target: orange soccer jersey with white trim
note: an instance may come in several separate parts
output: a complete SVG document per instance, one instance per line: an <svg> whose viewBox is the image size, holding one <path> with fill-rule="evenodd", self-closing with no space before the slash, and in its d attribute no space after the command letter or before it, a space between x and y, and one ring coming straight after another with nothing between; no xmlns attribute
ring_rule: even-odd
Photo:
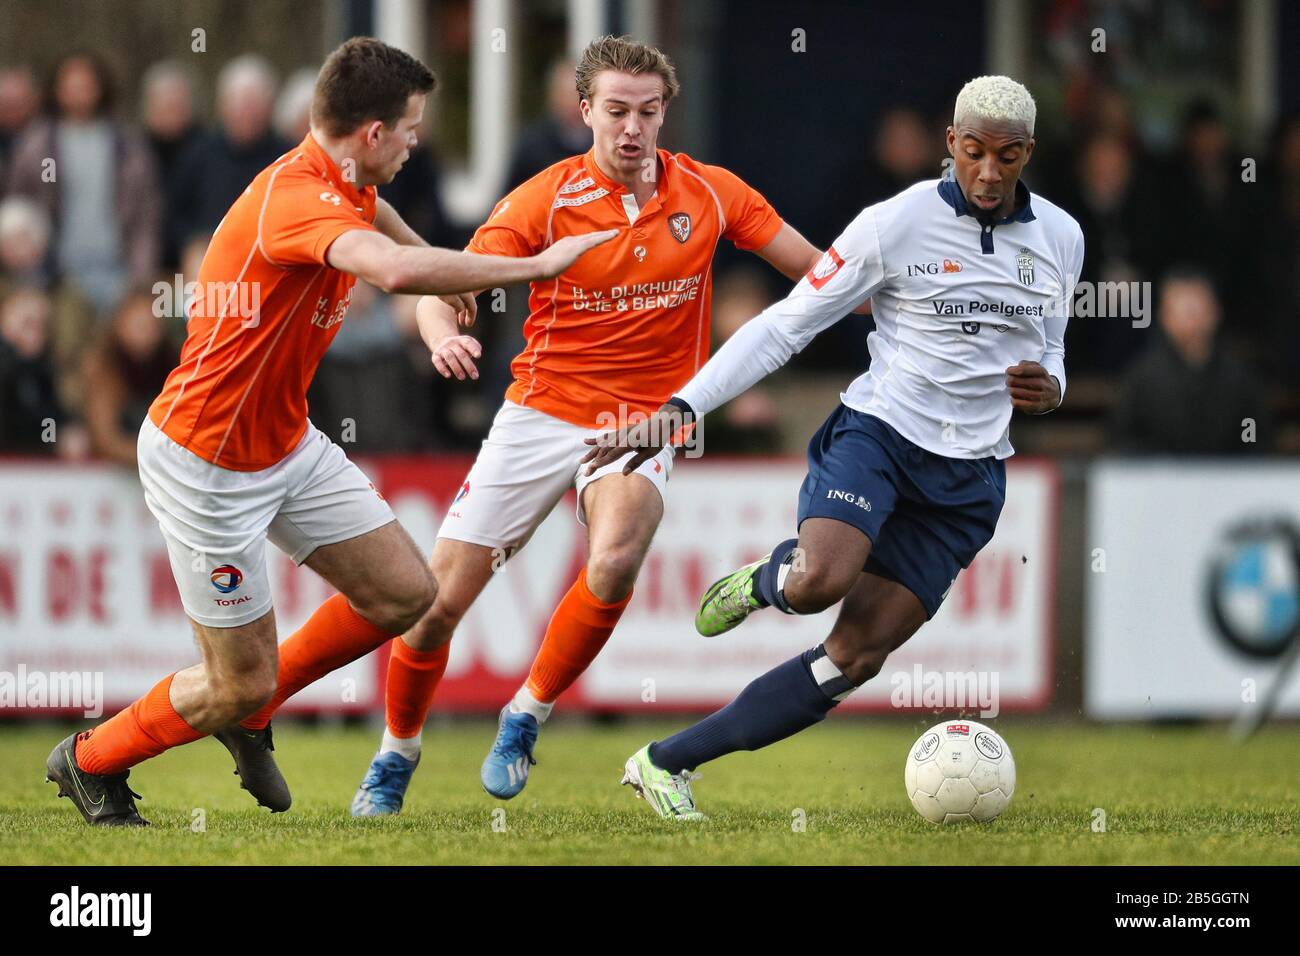
<svg viewBox="0 0 1300 956"><path fill-rule="evenodd" d="M231 206L213 236L198 272L197 290L188 307L187 337L178 363L149 410L150 419L173 441L214 465L236 471L258 471L276 464L293 450L307 429L307 390L319 362L337 332L347 310L356 277L328 266L324 257L337 236L354 229L373 230L377 199L374 187L359 189L350 183L309 132L303 142L262 171Z"/></svg>
<svg viewBox="0 0 1300 956"><path fill-rule="evenodd" d="M690 379L708 357L712 259L718 242L723 236L745 251L759 249L775 238L783 222L763 196L727 170L697 162L686 155L658 150L661 172L655 195L639 210L630 192L601 173L592 152L554 164L503 197L467 247L471 252L511 256L531 256L563 236L616 228L619 236L585 254L558 278L531 283L525 349L512 362L513 381L505 398L585 428L609 425L608 415L652 411Z"/></svg>

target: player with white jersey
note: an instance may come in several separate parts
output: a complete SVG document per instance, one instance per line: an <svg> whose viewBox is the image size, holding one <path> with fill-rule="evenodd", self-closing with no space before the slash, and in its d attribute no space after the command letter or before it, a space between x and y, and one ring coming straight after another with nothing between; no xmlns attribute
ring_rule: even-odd
<svg viewBox="0 0 1300 956"><path fill-rule="evenodd" d="M732 399L772 372L868 295L877 326L868 339L871 367L851 384L808 447L809 471L800 493L797 536L778 544L769 555L715 582L703 595L695 626L705 637L721 634L768 605L788 614L812 614L844 601L827 640L751 682L731 704L682 732L643 748L626 762L624 779L664 817L698 818L689 781L696 766L733 751L758 749L811 726L881 669L888 655L935 614L957 575L992 538L1003 503L1012 409L1038 415L1057 408L1065 391L1064 336L1072 293L1083 263L1084 239L1075 219L1027 189L1019 178L1032 153L1035 105L1027 89L1005 76L974 79L961 90L946 138L954 166L940 179L922 182L861 212L789 296L743 327L648 423L593 439L588 468L601 467L634 449L628 470L658 451L660 436Z"/></svg>

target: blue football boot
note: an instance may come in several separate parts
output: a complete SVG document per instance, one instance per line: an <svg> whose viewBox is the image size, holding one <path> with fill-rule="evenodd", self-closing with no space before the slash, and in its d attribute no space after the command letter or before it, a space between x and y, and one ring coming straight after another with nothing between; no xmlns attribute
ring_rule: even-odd
<svg viewBox="0 0 1300 956"><path fill-rule="evenodd" d="M356 818L397 814L401 811L405 794L419 761L418 756L413 762L393 750L374 757L351 803L351 815Z"/></svg>
<svg viewBox="0 0 1300 956"><path fill-rule="evenodd" d="M486 792L500 799L511 799L524 789L531 766L537 764L532 752L540 729L536 717L526 713L512 713L508 704L501 712L497 737L481 768L481 782Z"/></svg>

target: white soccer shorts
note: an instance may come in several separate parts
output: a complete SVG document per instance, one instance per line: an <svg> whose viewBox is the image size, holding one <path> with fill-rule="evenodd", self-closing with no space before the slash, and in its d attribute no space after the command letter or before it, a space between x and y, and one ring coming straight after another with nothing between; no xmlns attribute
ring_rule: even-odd
<svg viewBox="0 0 1300 956"><path fill-rule="evenodd" d="M504 550L511 555L522 547L570 487L576 490L578 498L576 512L579 523L587 523L581 496L585 486L608 475L619 473L631 453L587 476L579 460L591 449L583 440L598 433L595 429L575 425L507 400L499 410L478 455L440 527L438 536ZM634 472L650 480L663 498L676 452L668 446Z"/></svg>
<svg viewBox="0 0 1300 956"><path fill-rule="evenodd" d="M252 473L219 468L178 445L146 418L138 438L138 464L147 504L160 524L185 611L198 624L213 627L235 627L255 621L273 607L265 560L265 543L268 539L300 565L318 548L359 536L395 520L393 512L363 472L349 460L341 448L311 424L294 451L272 467Z"/></svg>

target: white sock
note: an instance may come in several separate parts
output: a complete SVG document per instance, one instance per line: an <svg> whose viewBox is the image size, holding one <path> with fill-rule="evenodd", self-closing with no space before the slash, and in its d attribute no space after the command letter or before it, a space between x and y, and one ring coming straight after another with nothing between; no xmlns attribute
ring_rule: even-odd
<svg viewBox="0 0 1300 956"><path fill-rule="evenodd" d="M398 753L407 760L414 761L419 758L421 751L422 734L418 733L412 737L404 738L395 736L385 727L379 754L393 752Z"/></svg>
<svg viewBox="0 0 1300 956"><path fill-rule="evenodd" d="M544 722L549 716L554 704L539 702L525 687L520 688L512 700L509 706L512 713L528 713L535 717L539 723Z"/></svg>
<svg viewBox="0 0 1300 956"><path fill-rule="evenodd" d="M776 590L780 594L783 601L785 600L784 591L784 586L789 575L792 569L792 564L784 561L778 569L777 575ZM777 610L784 610L779 605ZM795 613L792 611L785 611L785 613Z"/></svg>

